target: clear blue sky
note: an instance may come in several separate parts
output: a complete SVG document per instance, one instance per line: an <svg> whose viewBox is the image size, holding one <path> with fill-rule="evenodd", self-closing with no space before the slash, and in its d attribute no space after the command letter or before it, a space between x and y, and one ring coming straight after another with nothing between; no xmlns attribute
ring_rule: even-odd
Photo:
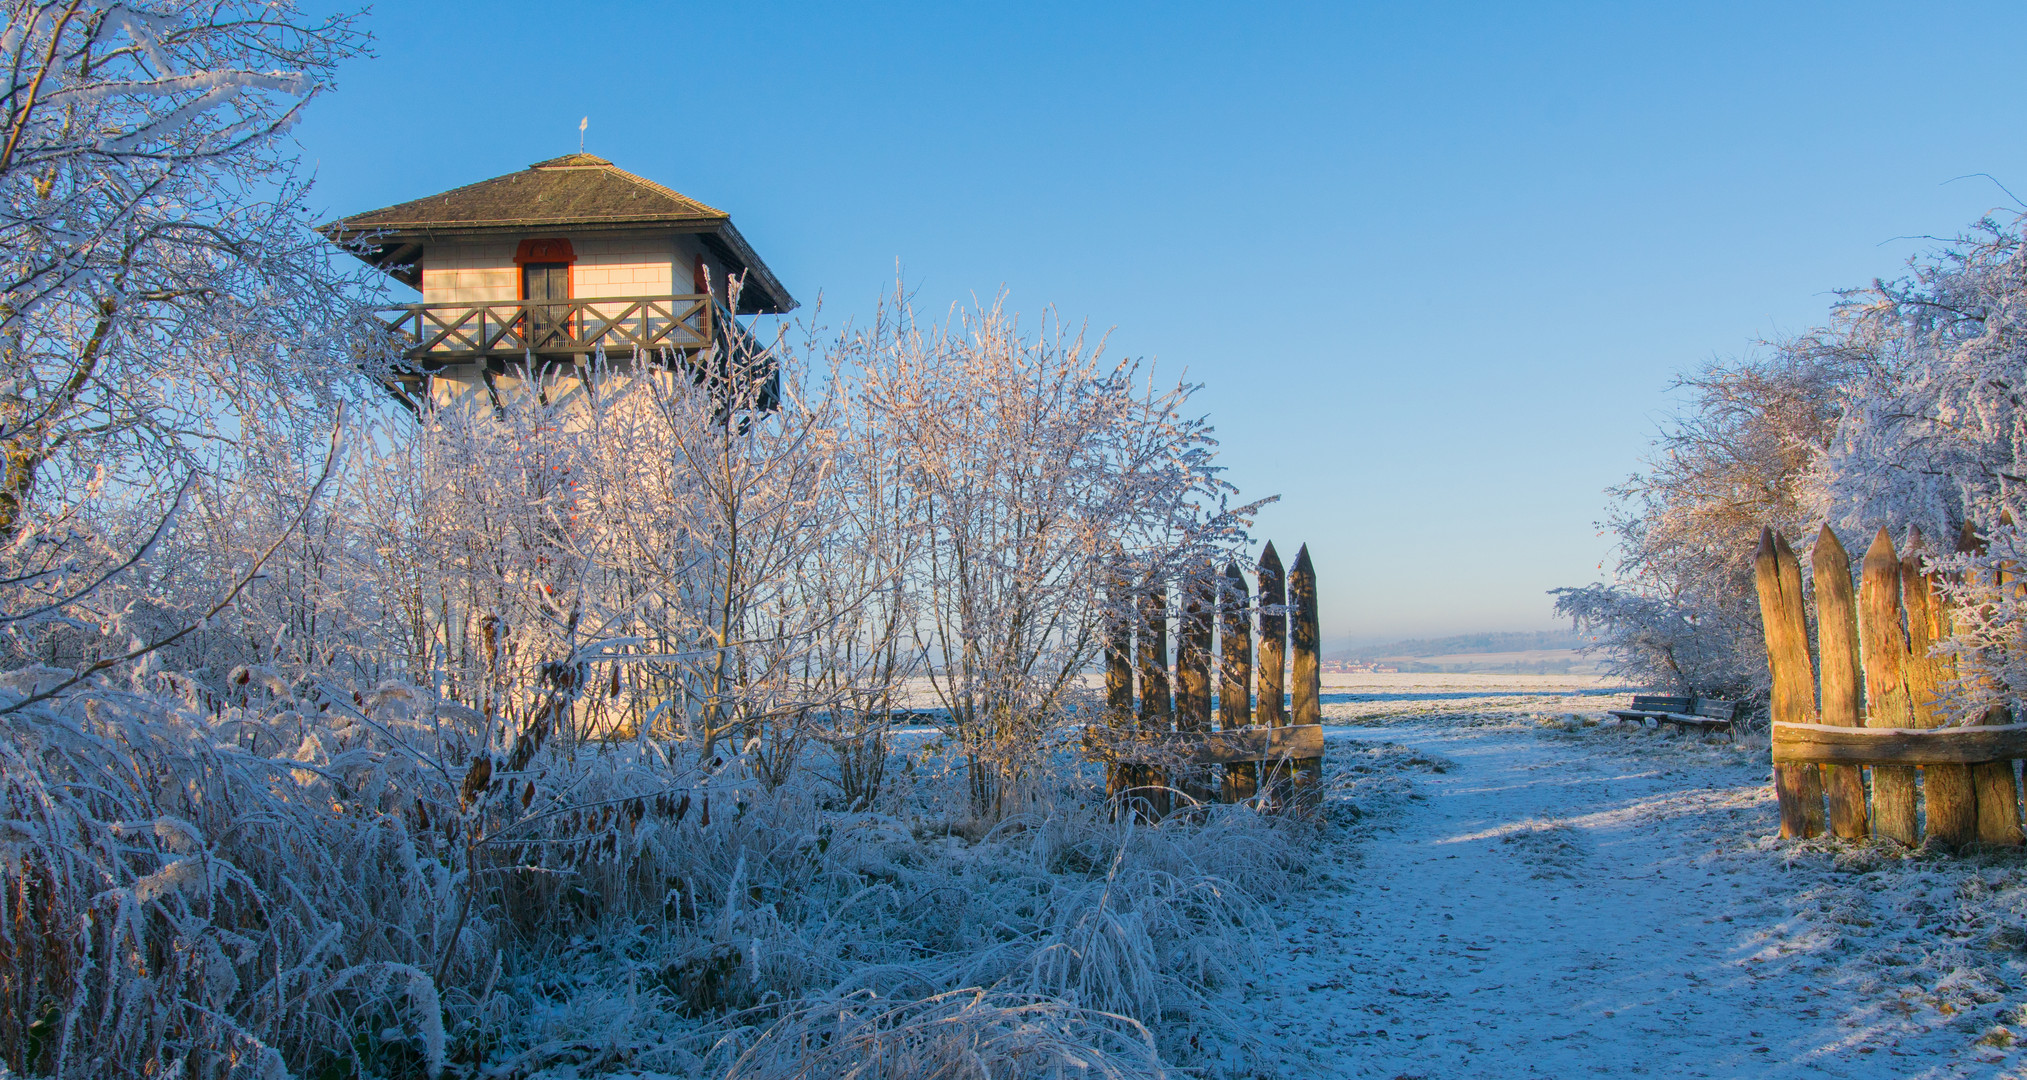
<svg viewBox="0 0 2027 1080"><path fill-rule="evenodd" d="M1834 289L1895 273L1925 234L1950 234L2009 199L1979 172L2027 193L2027 7L2012 5L1756 4L1638 5L748 4L384 3L371 18L379 56L350 66L297 132L333 215L430 194L576 149L578 118L590 115L588 150L727 211L807 309L821 292L829 318L868 310L901 267L926 309L1006 289L1015 309L1087 319L1122 349L1208 384L1198 401L1217 426L1230 476L1249 495L1281 494L1257 530L1288 552L1308 541L1320 571L1327 639L1553 627L1547 588L1600 579L1610 550L1593 524L1671 407L1671 375L1822 320Z"/></svg>

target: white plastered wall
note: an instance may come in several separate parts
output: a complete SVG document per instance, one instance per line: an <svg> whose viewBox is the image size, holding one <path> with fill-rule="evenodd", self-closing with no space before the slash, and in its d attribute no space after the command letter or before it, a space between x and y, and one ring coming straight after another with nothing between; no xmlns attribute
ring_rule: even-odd
<svg viewBox="0 0 2027 1080"><path fill-rule="evenodd" d="M687 293L695 289L694 274L697 256L703 257L712 292L722 303L726 296L726 280L728 272L726 265L705 246L701 238L695 234L679 234L674 239L676 279L680 291Z"/></svg>
<svg viewBox="0 0 2027 1080"><path fill-rule="evenodd" d="M426 245L422 260L423 303L491 303L520 299L520 282L518 268L513 261L515 241L487 241L471 242L439 242Z"/></svg>
<svg viewBox="0 0 2027 1080"><path fill-rule="evenodd" d="M571 271L573 298L660 296L690 293L695 241L690 237L593 235L576 237L567 232L544 232L539 238L562 237L571 240L576 259ZM438 241L427 246L422 263L424 303L488 303L514 301L521 297L520 271L513 258L520 238L495 241ZM713 265L714 280L723 270Z"/></svg>
<svg viewBox="0 0 2027 1080"><path fill-rule="evenodd" d="M572 268L573 298L664 296L690 292L689 273L676 273L675 252L669 236L654 237L570 237L577 261Z"/></svg>
<svg viewBox="0 0 2027 1080"><path fill-rule="evenodd" d="M491 408L491 399L479 365L469 364L444 369L431 376L428 398L439 408L453 406L475 409ZM567 363L554 363L538 375L542 388L550 404L561 405L565 428L574 428L589 421L588 410L576 406L587 402L584 386L576 368ZM511 404L533 393L535 379L523 379L518 365L509 365L510 371L493 376L494 386L502 403Z"/></svg>

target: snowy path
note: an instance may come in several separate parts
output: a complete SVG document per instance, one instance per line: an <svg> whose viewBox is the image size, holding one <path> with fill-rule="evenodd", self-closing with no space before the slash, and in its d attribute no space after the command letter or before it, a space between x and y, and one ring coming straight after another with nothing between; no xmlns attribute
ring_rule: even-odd
<svg viewBox="0 0 2027 1080"><path fill-rule="evenodd" d="M1990 1076L2019 1057L1972 1042L2008 1003L2003 974L1958 1004L1923 1013L1857 961L1870 945L1828 933L1795 912L1826 904L1825 873L1796 868L1764 839L1775 827L1762 766L1746 753L1599 731L1567 735L1518 722L1458 724L1455 717L1396 726L1329 729L1338 759L1386 753L1365 748L1395 742L1448 768L1413 772L1415 796L1396 800L1376 830L1352 830L1319 865L1328 879L1287 906L1284 941L1247 997L1265 1046L1259 1067L1265 1075L1386 1077L1751 1076Z"/></svg>

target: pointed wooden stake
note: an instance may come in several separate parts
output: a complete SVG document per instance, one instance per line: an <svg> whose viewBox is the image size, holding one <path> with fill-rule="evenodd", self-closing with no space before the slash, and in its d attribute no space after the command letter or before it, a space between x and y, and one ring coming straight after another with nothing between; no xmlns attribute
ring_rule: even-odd
<svg viewBox="0 0 2027 1080"><path fill-rule="evenodd" d="M1290 636L1291 668L1291 708L1293 723L1297 725L1320 724L1320 627L1316 575L1305 543L1300 549L1289 574L1289 606L1294 610ZM1321 805L1321 758L1304 758L1296 760L1297 799L1306 805Z"/></svg>
<svg viewBox="0 0 2027 1080"><path fill-rule="evenodd" d="M1778 723L1805 723L1815 718L1815 675L1809 654L1803 610L1799 565L1785 539L1764 528L1755 559L1755 574L1772 679L1771 718ZM1821 833L1825 824L1820 771L1813 766L1772 766L1782 822L1783 837L1812 837Z"/></svg>
<svg viewBox="0 0 2027 1080"><path fill-rule="evenodd" d="M1221 730L1231 730L1248 726L1252 719L1252 630L1247 583L1236 563L1227 563L1220 593L1220 623L1221 653L1219 669L1219 716ZM1238 802L1252 798L1257 792L1257 765L1251 762L1226 765L1222 793L1225 802Z"/></svg>
<svg viewBox="0 0 2027 1080"><path fill-rule="evenodd" d="M1827 524L1820 532L1812 556L1817 612L1821 686L1821 723L1849 727L1861 727L1861 682L1856 608L1848 554ZM1832 832L1841 838L1859 839L1869 835L1863 770L1860 766L1834 765L1822 767L1829 804L1829 821Z"/></svg>
<svg viewBox="0 0 2027 1080"><path fill-rule="evenodd" d="M1215 587L1210 567L1186 574L1179 584L1183 608L1179 624L1176 666L1177 731L1204 732L1212 729L1211 667L1215 619ZM1177 785L1191 798L1202 804L1215 800L1214 779L1209 766L1195 766L1185 770Z"/></svg>
<svg viewBox="0 0 2027 1080"><path fill-rule="evenodd" d="M2020 787L2013 760L1977 763L1971 767L1972 784L1976 793L1979 842L1995 846L2020 846L2022 842ZM1957 551L1964 553L1982 554L1986 547L1968 520L1960 533ZM1980 723L1986 725L2001 725L2013 722L2012 712L2004 706L1995 706L1987 711ZM2003 586L2013 576L2001 571L1995 581ZM1944 623L1948 626L1948 616L1945 612Z"/></svg>
<svg viewBox="0 0 2027 1080"><path fill-rule="evenodd" d="M1936 661L1928 654L1940 636L1939 605L1931 579L1921 571L1922 536L1918 528L1911 528L1901 567L1903 603L1905 607L1909 649L1907 679L1914 726L1921 728L1937 727L1943 718L1935 706L1942 688ZM1936 764L1922 767L1922 798L1925 805L1926 833L1929 841L1955 850L1976 841L1978 825L1977 798L1971 765Z"/></svg>
<svg viewBox="0 0 2027 1080"><path fill-rule="evenodd" d="M1260 603L1256 721L1265 726L1285 726L1288 722L1284 697L1287 637L1286 586L1283 564L1273 544L1270 540L1261 554L1258 573Z"/></svg>
<svg viewBox="0 0 2027 1080"><path fill-rule="evenodd" d="M1881 527L1864 559L1860 592L1860 632L1867 701L1866 727L1912 728L1914 717L1911 696L1907 685L1908 649L1901 617L1902 567L1889 534ZM1878 834L1911 846L1921 843L1917 803L1917 768L1906 765L1876 765L1872 767L1874 827Z"/></svg>
<svg viewBox="0 0 2027 1080"><path fill-rule="evenodd" d="M1169 674L1167 633L1168 601L1166 585L1157 584L1148 588L1142 599L1140 624L1138 628L1140 679L1139 725L1143 732L1168 732L1171 728L1174 715ZM1166 772L1159 767L1143 766L1140 780L1141 788L1146 794L1150 812L1157 818L1167 815L1171 800Z"/></svg>
<svg viewBox="0 0 2027 1080"><path fill-rule="evenodd" d="M1134 727L1132 603L1130 592L1122 582L1115 580L1108 592L1108 608L1105 621L1105 648L1106 725L1121 732ZM1138 785L1138 765L1110 764L1107 768L1107 796L1114 801L1115 813L1126 798L1128 790Z"/></svg>

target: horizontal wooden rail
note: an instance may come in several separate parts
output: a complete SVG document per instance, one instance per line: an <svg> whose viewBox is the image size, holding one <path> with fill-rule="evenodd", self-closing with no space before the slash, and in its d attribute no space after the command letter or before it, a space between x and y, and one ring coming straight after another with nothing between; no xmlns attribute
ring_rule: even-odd
<svg viewBox="0 0 2027 1080"><path fill-rule="evenodd" d="M1931 765L1973 764L2027 757L2027 723L1972 727L1906 728L1873 728L1775 722L1772 733L1772 760L1776 763Z"/></svg>
<svg viewBox="0 0 2027 1080"><path fill-rule="evenodd" d="M415 304L380 310L406 359L429 366L491 358L514 358L530 354L585 354L601 348L616 354L664 349L699 350L709 347L718 331L736 332L734 323L706 293L651 296Z"/></svg>
<svg viewBox="0 0 2027 1080"><path fill-rule="evenodd" d="M1324 753L1324 735L1319 724L1272 727L1249 727L1211 732L1138 732L1095 726L1085 728L1084 749L1090 759L1116 764L1226 764L1320 758Z"/></svg>

